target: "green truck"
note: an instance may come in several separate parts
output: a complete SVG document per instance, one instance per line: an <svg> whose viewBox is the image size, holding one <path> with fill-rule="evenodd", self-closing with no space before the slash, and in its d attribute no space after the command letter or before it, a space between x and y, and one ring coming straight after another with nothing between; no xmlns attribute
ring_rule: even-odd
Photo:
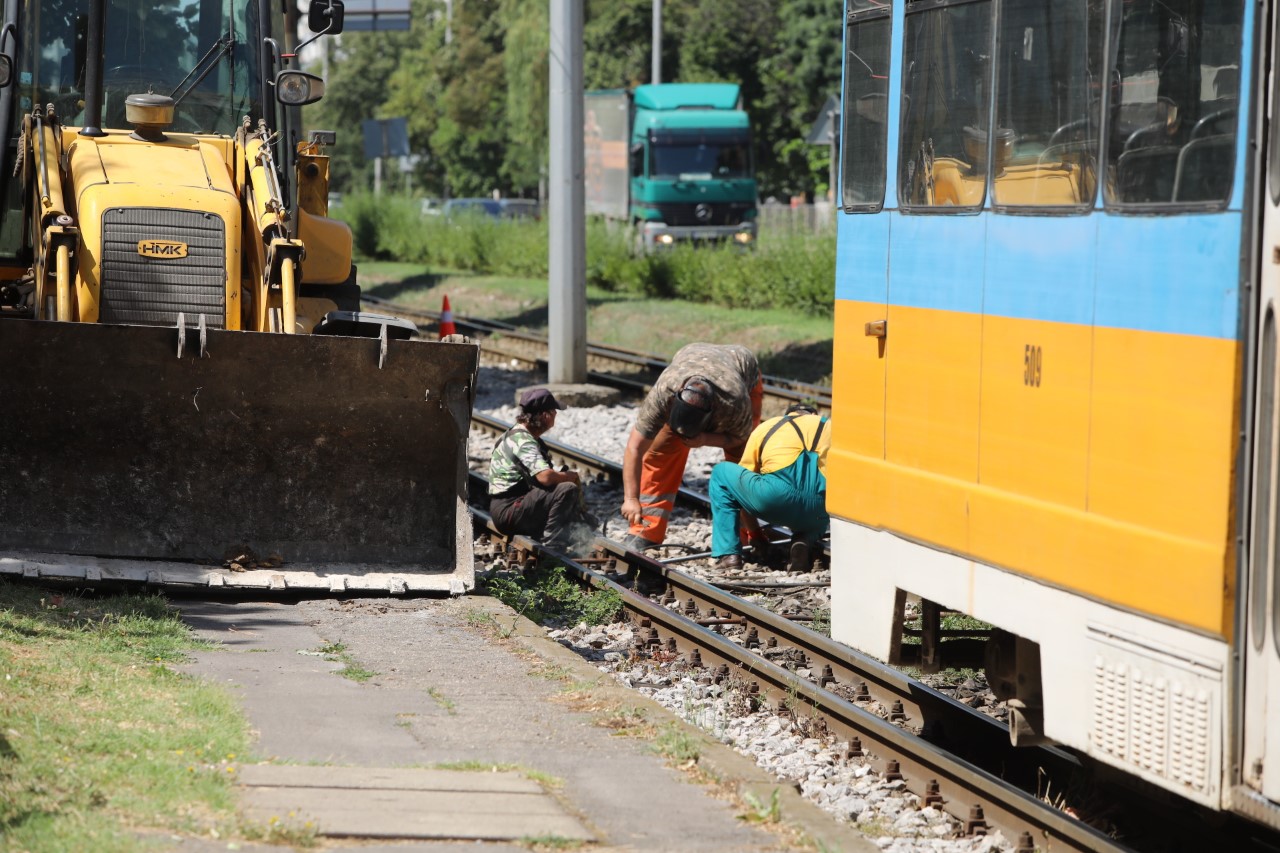
<svg viewBox="0 0 1280 853"><path fill-rule="evenodd" d="M635 225L647 251L671 246L679 242L730 242L750 247L757 238L757 193L749 116L741 109L739 85L724 83L669 83L644 85L630 90L607 90L586 92L584 114L586 212Z"/></svg>

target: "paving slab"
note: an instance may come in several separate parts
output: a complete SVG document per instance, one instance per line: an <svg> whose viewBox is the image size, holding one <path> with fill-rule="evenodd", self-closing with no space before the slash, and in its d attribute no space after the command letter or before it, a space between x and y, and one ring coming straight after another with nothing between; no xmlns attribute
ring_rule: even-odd
<svg viewBox="0 0 1280 853"><path fill-rule="evenodd" d="M654 725L684 725L655 703L616 684L526 620L490 598L471 596L459 599L320 599L292 603L252 601L178 602L185 620L219 648L198 653L186 671L223 683L241 699L257 736L256 755L264 763L241 766L242 804L248 815L272 814L305 794L324 793L315 807L319 825L330 820L334 835L397 838L419 833L453 841L385 842L390 850L452 851L467 843L458 839L558 837L571 841L592 840L591 850L726 851L777 851L795 849L795 835L780 834L741 820L732 802L669 765L642 740L615 736L591 709L577 710L566 698L566 681L597 684L591 691L643 712ZM727 785L766 801L779 789L785 818L827 850L871 851L877 847L800 798L791 787L770 778L749 760L694 729L688 730L702 752L697 765ZM345 657L373 675L359 684L339 674L346 664L316 653L340 643ZM377 826L353 823L376 807ZM369 849L366 841L325 840L325 847L350 843ZM486 853L527 847L487 843ZM498 625L504 641L476 626ZM187 843L172 849L201 850Z"/></svg>

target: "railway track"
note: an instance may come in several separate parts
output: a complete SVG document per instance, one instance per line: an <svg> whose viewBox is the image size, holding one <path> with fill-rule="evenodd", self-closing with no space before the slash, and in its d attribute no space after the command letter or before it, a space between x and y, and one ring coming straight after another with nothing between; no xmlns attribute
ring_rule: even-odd
<svg viewBox="0 0 1280 853"><path fill-rule="evenodd" d="M630 657L671 668L673 673L739 693L752 708L768 708L784 716L809 715L810 727L842 743L844 760L865 764L918 797L921 805L948 812L967 838L1000 831L1016 853L1039 851L1272 850L1241 821L1185 807L1171 811L1162 792L1127 788L1093 775L1097 769L1054 747L1012 747L1005 726L908 676L787 618L610 540L598 539L593 556L579 559L548 550L532 539L499 535L486 512L472 512L480 540L477 551L523 571L550 557L583 585L616 593L638 638ZM1078 819L1070 801L1046 802L1042 791L1081 791L1122 817L1119 839ZM1087 804L1078 809L1087 819Z"/></svg>
<svg viewBox="0 0 1280 853"><path fill-rule="evenodd" d="M544 551L534 539L498 536L485 511L473 510L482 540L476 553L524 570L548 554L565 565L567 572L587 586L617 591L627 609L627 619L643 639L631 655L673 666L692 677L738 690L750 703L786 711L799 706L822 721L818 728L844 741L847 759L869 762L883 775L898 779L926 805L944 809L972 834L1000 830L1019 853L1042 850L1198 849L1184 844L1130 848L1042 801L1041 791L1098 791L1097 769L1058 749L1011 747L1007 726L912 678L806 627L813 610L787 613L781 606L797 584L707 581L677 567L688 558L657 559L628 551L616 542L599 537L594 555L578 560ZM1209 816L1189 811L1171 814L1143 793L1106 784L1108 802L1126 817L1126 833L1145 839L1169 832L1173 838L1196 838L1209 850L1216 842L1204 834ZM585 484L619 485L620 467L609 459L546 438L555 462L579 471ZM709 515L705 494L683 487L677 503ZM474 428L496 436L510 424L478 413ZM485 494L488 484L473 471L472 495ZM789 532L775 528L770 537L786 539ZM760 596L758 605L739 595Z"/></svg>
<svg viewBox="0 0 1280 853"><path fill-rule="evenodd" d="M1073 761L1063 754L1037 748L1014 758L1005 733L987 718L941 694L796 623L659 562L601 538L596 556L577 560L544 549L534 539L498 535L486 512L475 510L476 525L484 531L480 549L525 567L548 555L585 585L616 592L641 639L634 655L678 661L683 670L742 692L753 705L768 705L786 713L802 712L820 717L826 730L846 743L845 759L865 762L917 795L923 804L947 811L973 836L999 830L1023 853L1039 850L1120 851L1129 849L1052 807L1027 791L1049 766L1071 769Z"/></svg>
<svg viewBox="0 0 1280 853"><path fill-rule="evenodd" d="M612 346L588 344L588 382L614 388L636 398L642 396L668 364L654 355ZM525 331L501 322L455 315L453 319L459 333L483 342L482 355L520 362L545 372L547 368L547 340L545 336ZM777 376L765 376L766 411L781 411L794 402L810 402L829 414L831 403L830 387L798 382ZM439 323L440 312L410 307L375 297L363 296L362 300L370 307L427 326Z"/></svg>

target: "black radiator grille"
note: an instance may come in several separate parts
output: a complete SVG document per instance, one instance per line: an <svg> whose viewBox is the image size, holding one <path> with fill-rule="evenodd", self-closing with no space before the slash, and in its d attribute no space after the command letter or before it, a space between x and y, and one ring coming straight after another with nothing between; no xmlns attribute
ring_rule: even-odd
<svg viewBox="0 0 1280 853"><path fill-rule="evenodd" d="M662 221L669 226L712 226L735 225L742 223L744 214L754 206L752 204L739 202L723 202L695 204L684 203L662 204L656 205L662 216Z"/></svg>
<svg viewBox="0 0 1280 853"><path fill-rule="evenodd" d="M178 312L184 314L187 325L196 326L202 313L208 328L224 328L226 274L224 224L220 217L197 211L154 208L110 208L102 216L101 291L100 318L102 322L149 325L175 325ZM142 256L137 247L143 241L168 241L186 244L187 257L160 259Z"/></svg>

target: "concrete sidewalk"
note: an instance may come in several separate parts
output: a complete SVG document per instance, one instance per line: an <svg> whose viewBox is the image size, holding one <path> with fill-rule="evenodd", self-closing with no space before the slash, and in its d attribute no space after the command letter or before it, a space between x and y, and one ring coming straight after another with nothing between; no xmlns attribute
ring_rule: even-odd
<svg viewBox="0 0 1280 853"><path fill-rule="evenodd" d="M663 761L643 740L616 736L597 721L607 708L639 708L652 725L682 725L663 708L620 686L497 601L477 596L456 599L331 599L297 602L178 602L185 619L203 637L222 644L219 650L201 653L186 671L223 683L240 697L257 735L256 755L272 765L328 765L358 768L419 768L416 774L264 768L246 770L241 806L251 819L263 819L295 802L325 830L369 837L420 837L414 842L350 840L365 850L475 850L475 843L429 838L487 839L486 851L527 850L517 839L537 837L587 841L593 850L768 851L797 849L798 834L774 832L741 820L734 805ZM699 768L766 803L779 788L784 821L827 850L871 851L878 848L759 770L751 761L686 726L699 741ZM337 674L346 664L325 659L319 650L340 643L348 659L376 674L361 684ZM476 627L488 613L514 632L504 641ZM592 686L583 702L565 702L566 685ZM501 779L478 768L516 768ZM326 838L324 847L341 846L342 839ZM174 849L209 849L182 842ZM551 783L532 790L528 780Z"/></svg>

